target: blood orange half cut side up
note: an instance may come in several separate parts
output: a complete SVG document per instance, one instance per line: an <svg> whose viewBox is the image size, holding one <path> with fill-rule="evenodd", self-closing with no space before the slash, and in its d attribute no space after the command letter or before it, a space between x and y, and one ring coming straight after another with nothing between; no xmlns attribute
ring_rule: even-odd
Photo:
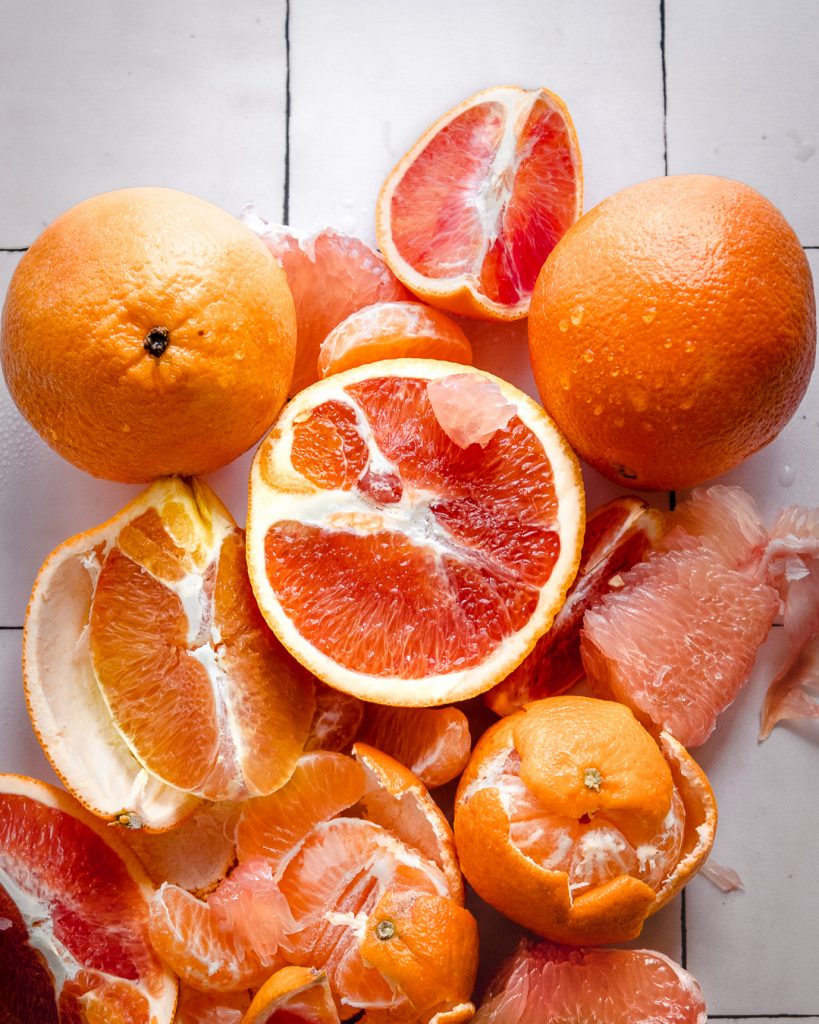
<svg viewBox="0 0 819 1024"><path fill-rule="evenodd" d="M537 275L558 240L580 215L582 208L582 175L580 150L570 115L561 98L545 89L526 90L502 85L478 93L443 115L413 146L390 173L379 196L376 211L376 233L381 250L392 271L415 295L443 309L484 319L516 319L526 316Z"/></svg>
<svg viewBox="0 0 819 1024"><path fill-rule="evenodd" d="M251 472L248 525L248 562L251 581L263 615L284 644L315 675L336 688L377 703L408 706L443 704L485 691L520 662L551 623L576 573L584 529L584 497L577 460L541 407L511 385L474 368L433 360L405 359L360 366L321 381L292 401L257 453ZM469 423L478 399L488 407L487 390L497 393L504 408L495 423L474 423L478 443L454 430L455 395ZM433 408L432 389L450 382L445 424Z"/></svg>
<svg viewBox="0 0 819 1024"><path fill-rule="evenodd" d="M0 783L0 1019L11 1024L77 1024L88 1021L115 1021L119 1024L171 1024L176 1000L176 981L154 953L148 938L148 904L153 888L137 860L110 829L87 813L70 795L37 780L3 774Z"/></svg>

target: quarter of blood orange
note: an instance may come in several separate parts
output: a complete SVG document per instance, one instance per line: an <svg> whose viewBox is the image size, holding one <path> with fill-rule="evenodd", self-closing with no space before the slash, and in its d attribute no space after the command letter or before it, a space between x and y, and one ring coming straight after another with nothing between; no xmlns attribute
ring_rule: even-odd
<svg viewBox="0 0 819 1024"><path fill-rule="evenodd" d="M319 378L356 366L389 358L426 357L467 364L472 363L472 352L470 344L462 329L452 320L440 311L418 302L382 302L366 307L352 314L334 328L322 342L318 359Z"/></svg>
<svg viewBox="0 0 819 1024"><path fill-rule="evenodd" d="M30 715L40 742L66 786L97 814L159 830L176 824L195 807L191 794L219 801L270 792L287 780L306 740L314 707L312 679L284 651L259 614L247 577L244 536L214 493L196 479L166 478L154 483L111 520L64 543L47 559L35 582L24 633L24 676Z"/></svg>
<svg viewBox="0 0 819 1024"><path fill-rule="evenodd" d="M765 639L779 607L779 594L765 579L761 560L768 539L751 498L738 488L717 486L697 492L674 513L679 524L665 538L664 551L651 552L646 560L622 575L623 586L606 594L585 616L581 642L582 660L591 685L597 694L625 702L643 723L668 731L687 747L702 744L715 728L717 716L731 703L750 674L759 647Z"/></svg>
<svg viewBox="0 0 819 1024"><path fill-rule="evenodd" d="M307 236L289 227L266 223L252 212L244 215L245 222L258 233L283 268L295 303L297 326L296 364L290 391L293 395L319 378L317 363L320 346L331 330L357 310L375 303L403 301L412 297L391 271L379 254L363 241L329 227Z"/></svg>
<svg viewBox="0 0 819 1024"><path fill-rule="evenodd" d="M416 296L440 308L484 319L510 320L526 316L534 285L542 265L564 232L579 218L582 208L582 175L580 149L570 115L562 99L547 90L500 86L475 94L438 119L389 173L376 204L376 230L379 246L393 272Z"/></svg>
<svg viewBox="0 0 819 1024"><path fill-rule="evenodd" d="M476 1024L519 1024L530 1021L559 1021L563 1024L586 1024L590 1021L611 1024L706 1024L707 1017L704 997L698 982L691 974L663 954L649 950L574 948L523 939L517 950L494 979L475 1018Z"/></svg>
<svg viewBox="0 0 819 1024"><path fill-rule="evenodd" d="M158 951L187 983L201 988L226 989L257 985L254 974L275 969L277 958L325 972L340 1018L345 1019L362 1009L373 1024L437 1020L437 1024L467 1020L475 1010L469 1000L477 964L477 927L464 906L451 829L421 784L409 771L386 755L361 745L356 748L356 759L332 752L314 751L302 756L291 779L276 793L246 801L237 830L238 866L203 903L174 886L164 886L154 897L151 914L152 939Z"/></svg>
<svg viewBox="0 0 819 1024"><path fill-rule="evenodd" d="M320 381L293 400L257 452L251 471L248 522L248 565L253 589L265 618L291 653L322 680L343 691L386 705L416 706L447 703L481 693L510 673L549 627L577 571L584 525L584 496L577 460L543 410L520 390L477 369L434 360L405 359L358 367ZM447 392L443 413L433 406L439 391Z"/></svg>
<svg viewBox="0 0 819 1024"><path fill-rule="evenodd" d="M701 866L710 851L716 827L716 803L705 775L679 742L663 733L658 744L623 704L586 697L562 696L535 701L492 726L481 738L462 777L456 799L454 828L458 855L464 875L481 898L514 921L553 941L591 945L626 941L639 935L645 919L666 904Z"/></svg>
<svg viewBox="0 0 819 1024"><path fill-rule="evenodd" d="M578 574L548 633L541 638L526 659L504 680L485 695L486 704L499 715L510 714L529 701L563 693L583 677L583 668L580 651L580 633L585 613L610 591L622 585L621 573L641 561L666 530L662 514L637 497L621 497L607 503L590 515L587 522Z"/></svg>
<svg viewBox="0 0 819 1024"><path fill-rule="evenodd" d="M339 1017L332 997L326 973L307 967L288 966L281 969L269 978L256 994L251 1005L240 1024L339 1024Z"/></svg>
<svg viewBox="0 0 819 1024"><path fill-rule="evenodd" d="M0 1018L12 1024L52 1021L70 1022L115 1021L119 1024L171 1024L176 1000L176 981L152 950L148 935L148 907L153 888L137 859L106 826L83 809L71 796L43 782L18 776L1 775L0 786Z"/></svg>

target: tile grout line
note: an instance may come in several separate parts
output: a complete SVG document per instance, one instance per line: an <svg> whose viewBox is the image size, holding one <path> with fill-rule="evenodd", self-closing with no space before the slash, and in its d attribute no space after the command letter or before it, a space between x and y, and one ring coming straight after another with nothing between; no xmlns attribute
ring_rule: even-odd
<svg viewBox="0 0 819 1024"><path fill-rule="evenodd" d="M668 176L668 156L667 133L667 88L666 65L665 40L665 0L659 0L660 26L660 43L662 75L663 95L663 131L664 153L664 174Z"/></svg>
<svg viewBox="0 0 819 1024"><path fill-rule="evenodd" d="M9 248L5 247L0 247L0 252L13 253L22 253L28 251L28 247L19 247L15 248L13 247Z"/></svg>
<svg viewBox="0 0 819 1024"><path fill-rule="evenodd" d="M681 892L681 905L680 922L681 944L681 966L685 969L687 969L688 954L687 945L686 899L686 893L684 887Z"/></svg>
<svg viewBox="0 0 819 1024"><path fill-rule="evenodd" d="M291 104L291 72L290 49L290 0L286 0L285 17L286 76L285 87L285 148L282 223L286 225L289 223L290 205L290 126Z"/></svg>

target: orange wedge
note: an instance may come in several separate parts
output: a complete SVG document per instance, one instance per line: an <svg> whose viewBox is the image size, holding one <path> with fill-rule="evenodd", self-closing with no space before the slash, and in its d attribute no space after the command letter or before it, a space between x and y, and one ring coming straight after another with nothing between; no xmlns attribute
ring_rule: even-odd
<svg viewBox="0 0 819 1024"><path fill-rule="evenodd" d="M326 973L305 967L288 966L278 971L268 979L255 996L251 1005L240 1024L339 1024L339 1018L330 990Z"/></svg>
<svg viewBox="0 0 819 1024"><path fill-rule="evenodd" d="M545 89L526 90L501 85L473 95L438 119L388 174L376 206L376 235L385 260L398 278L418 297L439 308L483 319L511 320L526 316L537 275L554 246L582 212L582 176L580 150L569 112L559 97Z"/></svg>
<svg viewBox="0 0 819 1024"><path fill-rule="evenodd" d="M443 313L421 303L413 302L383 302L365 307L349 316L331 331L321 344L318 360L318 375L322 378L349 368L390 358L435 358L469 365L472 361L472 352L470 344L462 329Z"/></svg>
<svg viewBox="0 0 819 1024"><path fill-rule="evenodd" d="M363 724L358 734L358 739L387 754L405 766L428 788L435 788L443 785L460 775L469 759L471 747L471 738L468 720L462 711L454 707L426 708L392 708L387 706L368 704L365 708Z"/></svg>
<svg viewBox="0 0 819 1024"><path fill-rule="evenodd" d="M47 560L35 581L24 632L24 672L26 695L34 728L46 753L67 787L98 815L159 830L179 823L196 805L191 795L221 800L271 792L289 776L306 740L314 705L311 679L282 649L259 615L247 578L243 535L215 494L199 481L168 477L153 484L111 520L64 543Z"/></svg>
<svg viewBox="0 0 819 1024"><path fill-rule="evenodd" d="M395 706L446 704L482 692L507 675L549 627L576 573L584 529L584 497L577 461L542 409L518 389L478 369L434 360L400 359L355 368L322 380L296 396L257 452L251 471L248 523L248 565L253 589L265 618L291 653L324 682L358 697Z"/></svg>
<svg viewBox="0 0 819 1024"><path fill-rule="evenodd" d="M0 1020L9 1021L115 1022L119 1024L171 1024L176 1000L176 981L155 955L148 938L148 902L154 889L134 855L120 842L117 834L83 809L69 794L36 780L4 774L0 778L0 920Z"/></svg>

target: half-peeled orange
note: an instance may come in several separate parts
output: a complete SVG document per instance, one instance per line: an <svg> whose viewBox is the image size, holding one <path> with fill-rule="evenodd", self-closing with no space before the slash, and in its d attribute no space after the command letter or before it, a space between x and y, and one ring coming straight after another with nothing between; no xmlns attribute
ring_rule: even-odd
<svg viewBox="0 0 819 1024"><path fill-rule="evenodd" d="M379 196L376 211L376 231L381 252L394 273L414 294L437 307L479 318L509 320L526 316L538 272L560 237L580 216L582 205L582 173L579 145L569 113L561 98L543 88L528 91L509 85L478 92L441 117L412 147L389 174Z"/></svg>
<svg viewBox="0 0 819 1024"><path fill-rule="evenodd" d="M392 705L432 705L462 699L488 689L519 663L549 626L575 576L584 528L584 497L577 460L542 409L521 391L481 370L434 360L404 359L358 367L322 380L294 398L258 451L251 470L248 522L248 562L252 585L264 617L294 656L326 683L366 699Z"/></svg>

